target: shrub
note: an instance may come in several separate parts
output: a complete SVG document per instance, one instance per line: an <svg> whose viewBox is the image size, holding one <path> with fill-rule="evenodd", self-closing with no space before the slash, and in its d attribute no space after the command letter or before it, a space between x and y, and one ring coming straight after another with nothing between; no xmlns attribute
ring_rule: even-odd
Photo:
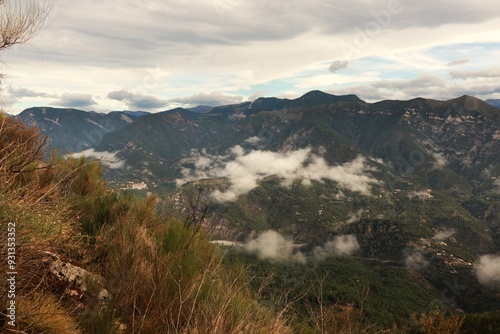
<svg viewBox="0 0 500 334"><path fill-rule="evenodd" d="M156 212L157 197L151 196L143 200L134 202L127 213L123 215L101 235L99 247L107 250L107 257L103 264L113 300L112 304L118 315L127 326L129 332L136 333L286 333L286 327L281 319L275 319L270 311L264 308L252 297L244 271L226 267L222 262L222 255L205 234L182 222L159 217Z"/></svg>

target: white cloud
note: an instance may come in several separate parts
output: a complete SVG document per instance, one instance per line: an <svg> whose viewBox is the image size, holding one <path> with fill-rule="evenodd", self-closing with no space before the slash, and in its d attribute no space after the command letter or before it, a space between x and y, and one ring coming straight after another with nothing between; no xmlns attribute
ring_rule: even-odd
<svg viewBox="0 0 500 334"><path fill-rule="evenodd" d="M294 244L292 240L285 237L276 231L268 230L252 238L243 246L246 251L256 253L258 257L265 260L284 261L290 261L302 263L305 263L306 259L302 253L298 252L294 252Z"/></svg>
<svg viewBox="0 0 500 334"><path fill-rule="evenodd" d="M93 149L88 149L81 152L76 153L69 155L76 158L85 157L94 158L100 160L103 164L111 169L120 169L125 167L125 161L119 158L117 155L118 152L110 152L104 151L100 152Z"/></svg>
<svg viewBox="0 0 500 334"><path fill-rule="evenodd" d="M481 284L488 285L493 283L500 284L500 256L489 254L491 255L482 255L479 259L474 265L475 271L476 269L476 274L478 279Z"/></svg>
<svg viewBox="0 0 500 334"><path fill-rule="evenodd" d="M436 232L433 237L434 240L441 241L448 239L452 237L456 234L456 230L452 228L447 228L449 229L445 229L437 231Z"/></svg>
<svg viewBox="0 0 500 334"><path fill-rule="evenodd" d="M330 180L336 182L340 188L366 195L370 195L371 185L382 183L368 173L375 170L367 164L367 159L361 156L342 165L334 166L329 166L323 157L313 154L310 148L300 149L295 151L281 152L254 150L247 152L240 146L235 146L225 155L220 156L210 155L205 152L195 152L182 162L195 164L195 169L183 168L182 173L185 177L177 180L178 186L191 181L213 178L228 178L230 182L229 188L224 191L215 190L213 197L219 202L234 201L239 196L247 193L258 186L259 181L270 176L276 176L282 179L282 184L286 186L291 185L296 178L308 181L317 181Z"/></svg>
<svg viewBox="0 0 500 334"><path fill-rule="evenodd" d="M403 251L404 261L405 266L409 268L414 270L418 270L422 269L428 265L429 263L425 258L424 254L424 250L419 246L411 242Z"/></svg>
<svg viewBox="0 0 500 334"><path fill-rule="evenodd" d="M255 137L251 137L245 140L245 144L246 143L253 145L259 144L262 140L262 138L257 136L253 136Z"/></svg>
<svg viewBox="0 0 500 334"><path fill-rule="evenodd" d="M439 169L440 169L447 165L448 163L447 159L446 159L442 153L436 153L436 152L432 154L435 160L434 164L434 168Z"/></svg>
<svg viewBox="0 0 500 334"><path fill-rule="evenodd" d="M338 256L348 255L349 256L357 252L360 248L356 235L339 235L341 236L336 236L333 240L329 241L322 246L318 246L313 249L313 256L318 260L322 260L328 257L337 255Z"/></svg>
<svg viewBox="0 0 500 334"><path fill-rule="evenodd" d="M241 246L248 252L256 254L260 259L283 262L291 262L304 263L308 260L312 259L320 261L333 256L351 256L361 248L355 235L340 235L320 246L315 247L310 255L307 256L298 250L292 239L288 238L273 230L269 230L257 235L252 233L249 240Z"/></svg>
<svg viewBox="0 0 500 334"><path fill-rule="evenodd" d="M236 104L242 102L243 96L225 95L220 92L213 92L209 94L202 93L198 94L188 97L171 99L170 102L178 103L196 106L198 105L215 106L227 105L232 104Z"/></svg>

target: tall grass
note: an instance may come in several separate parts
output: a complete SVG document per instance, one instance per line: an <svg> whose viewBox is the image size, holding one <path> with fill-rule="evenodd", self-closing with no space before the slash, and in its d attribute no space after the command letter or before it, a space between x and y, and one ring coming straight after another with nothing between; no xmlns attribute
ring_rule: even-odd
<svg viewBox="0 0 500 334"><path fill-rule="evenodd" d="M0 218L2 230L0 234L0 249L2 261L6 258L7 248L6 235L8 222L14 222L16 226L16 290L17 322L15 328L3 328L12 332L45 333L79 333L78 327L71 314L72 307L63 304L58 296L60 292L48 279L47 252L69 255L78 253L79 245L76 230L77 222L64 198L66 180L72 179L72 174L56 167L56 159L44 159L45 149L45 137L41 136L36 129L25 126L19 121L0 113ZM8 301L5 287L7 266L2 262L0 274L1 285L0 306L3 311Z"/></svg>
<svg viewBox="0 0 500 334"><path fill-rule="evenodd" d="M156 212L157 200L153 195L141 201L135 201L126 214L121 215L113 225L106 229L99 239L98 247L107 250L106 259L103 264L113 300L112 305L117 311L117 315L125 322L129 333L287 333L288 329L285 325L283 319L276 319L271 311L261 306L252 296L244 270L226 267L222 262L222 255L216 246L210 244L208 237L202 232L180 221L160 217Z"/></svg>

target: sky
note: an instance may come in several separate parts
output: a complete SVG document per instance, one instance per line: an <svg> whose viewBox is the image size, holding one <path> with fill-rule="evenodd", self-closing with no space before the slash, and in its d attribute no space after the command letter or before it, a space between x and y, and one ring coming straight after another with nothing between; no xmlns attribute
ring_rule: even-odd
<svg viewBox="0 0 500 334"><path fill-rule="evenodd" d="M28 42L0 53L0 71L3 75L1 97L4 111L14 114L32 106L53 106L106 112L116 110L141 110L156 112L179 107L210 106L239 103L265 96L296 98L316 88L336 95L355 94L365 101L371 102L387 99L407 99L422 97L444 100L467 94L484 99L500 98L500 0L301 0L78 0L53 0L51 11L42 30Z"/></svg>

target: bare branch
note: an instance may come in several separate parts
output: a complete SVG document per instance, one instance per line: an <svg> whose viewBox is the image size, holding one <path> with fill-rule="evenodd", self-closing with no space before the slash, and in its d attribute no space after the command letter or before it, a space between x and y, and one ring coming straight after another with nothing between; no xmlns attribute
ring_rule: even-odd
<svg viewBox="0 0 500 334"><path fill-rule="evenodd" d="M50 11L51 5L51 1L41 0L28 0L24 1L14 0L2 0L0 3L0 51L4 50L17 44L25 43L42 29L44 23Z"/></svg>

